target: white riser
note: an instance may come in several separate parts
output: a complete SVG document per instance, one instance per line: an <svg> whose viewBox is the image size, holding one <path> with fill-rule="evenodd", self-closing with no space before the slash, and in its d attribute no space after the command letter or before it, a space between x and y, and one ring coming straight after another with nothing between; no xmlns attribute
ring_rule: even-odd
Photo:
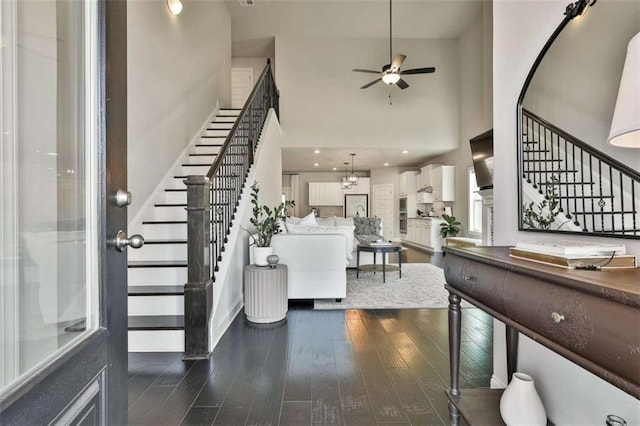
<svg viewBox="0 0 640 426"><path fill-rule="evenodd" d="M199 155L197 156L189 156L185 159L184 163L193 164L211 164L215 161L216 157L216 155L211 155L203 156Z"/></svg>
<svg viewBox="0 0 640 426"><path fill-rule="evenodd" d="M129 255L129 260L187 260L187 244L146 244L142 248L134 250L129 250L128 257Z"/></svg>
<svg viewBox="0 0 640 426"><path fill-rule="evenodd" d="M182 166L178 168L176 173L174 174L177 175L186 175L184 176L193 175L206 175L211 167L212 166L209 165L205 166Z"/></svg>
<svg viewBox="0 0 640 426"><path fill-rule="evenodd" d="M184 285L187 281L187 267L177 267L175 268L128 268L128 285Z"/></svg>
<svg viewBox="0 0 640 426"><path fill-rule="evenodd" d="M168 189L186 189L186 184L183 183L184 178L173 178L173 176L183 176L179 173L180 172L174 171L171 176L172 176L169 180L169 181L165 183L164 187Z"/></svg>
<svg viewBox="0 0 640 426"><path fill-rule="evenodd" d="M151 240L156 239L180 239L187 240L187 226L185 222L184 224L147 224L143 225L143 233L144 237Z"/></svg>
<svg viewBox="0 0 640 426"><path fill-rule="evenodd" d="M233 127L234 122L228 123L230 122L220 122L216 121L209 124L207 130L212 129L223 129L229 131L230 128Z"/></svg>
<svg viewBox="0 0 640 426"><path fill-rule="evenodd" d="M195 146L190 150L192 153L203 154L210 154L214 155L218 153L220 151L221 147L222 146Z"/></svg>
<svg viewBox="0 0 640 426"><path fill-rule="evenodd" d="M222 136L226 137L229 133L229 130L205 130L202 135L203 136Z"/></svg>
<svg viewBox="0 0 640 426"><path fill-rule="evenodd" d="M216 120L211 122L210 124L219 123L223 123L233 125L235 122L237 118L238 117L217 117L217 119Z"/></svg>
<svg viewBox="0 0 640 426"><path fill-rule="evenodd" d="M128 296L128 315L184 315L184 296L179 295L167 296Z"/></svg>
<svg viewBox="0 0 640 426"><path fill-rule="evenodd" d="M226 116L231 115L236 117L239 115L240 111L241 110L227 109L220 109L218 113L218 115L222 115ZM224 117L217 117L216 120L219 118L226 118Z"/></svg>
<svg viewBox="0 0 640 426"><path fill-rule="evenodd" d="M186 206L178 206L174 207L154 207L153 212L154 219L159 221L182 220L186 220L187 218Z"/></svg>
<svg viewBox="0 0 640 426"><path fill-rule="evenodd" d="M180 203L187 204L187 192L185 191L175 192L177 191L166 191L158 197L158 202L164 203L175 204Z"/></svg>
<svg viewBox="0 0 640 426"><path fill-rule="evenodd" d="M184 352L184 330L155 330L151 331L137 330L128 331L128 352Z"/></svg>

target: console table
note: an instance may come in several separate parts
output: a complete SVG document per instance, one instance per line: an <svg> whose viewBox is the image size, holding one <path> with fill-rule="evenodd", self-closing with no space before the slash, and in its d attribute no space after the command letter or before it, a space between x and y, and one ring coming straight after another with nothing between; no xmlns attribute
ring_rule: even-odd
<svg viewBox="0 0 640 426"><path fill-rule="evenodd" d="M460 302L463 298L506 324L507 366L509 378L517 368L518 333L522 333L633 396L640 399L640 281L640 269L624 269L593 271L566 269L510 258L508 247L482 247L460 248L445 247L444 264L446 288L449 292L449 338L451 387L447 392L451 425L457 425L461 414L468 424L503 424L499 411L499 402L502 390L490 389L459 389L459 377L461 322Z"/></svg>

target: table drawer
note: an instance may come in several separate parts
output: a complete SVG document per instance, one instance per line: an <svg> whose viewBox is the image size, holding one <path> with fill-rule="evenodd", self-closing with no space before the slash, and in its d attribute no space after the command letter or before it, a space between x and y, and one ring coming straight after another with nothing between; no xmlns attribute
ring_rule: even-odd
<svg viewBox="0 0 640 426"><path fill-rule="evenodd" d="M446 281L450 286L463 292L470 297L495 310L500 313L505 313L505 309L502 297L505 279L507 275L507 271L490 265L475 262L471 260L456 256L445 256L444 269L445 277Z"/></svg>
<svg viewBox="0 0 640 426"><path fill-rule="evenodd" d="M636 384L640 384L640 311L633 307L576 290L522 275L511 274L504 288L504 298L507 315L516 322L526 324L528 328L607 370Z"/></svg>

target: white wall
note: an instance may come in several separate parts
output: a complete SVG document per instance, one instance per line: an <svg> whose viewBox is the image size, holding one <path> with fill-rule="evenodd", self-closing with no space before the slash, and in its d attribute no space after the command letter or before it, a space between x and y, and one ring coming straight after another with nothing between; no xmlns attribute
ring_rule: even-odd
<svg viewBox="0 0 640 426"><path fill-rule="evenodd" d="M183 12L177 16L170 15L164 1L149 1L142 0L127 2L128 94L128 189L133 195L133 204L128 208L129 219L133 218L163 176L217 104L221 107L229 106L230 99L231 31L230 17L223 2L185 2Z"/></svg>
<svg viewBox="0 0 640 426"><path fill-rule="evenodd" d="M272 207L278 205L281 201L282 188L281 183L281 130L275 113L271 110L260 138L254 164L248 177L246 187L236 214L241 220L234 221L222 261L213 286L213 299L212 318L210 322L210 341L213 349L228 327L243 306L243 276L244 266L249 264L249 238L247 233L240 228L251 229L249 219L252 213L251 194L250 186L256 181L260 184L259 203Z"/></svg>
<svg viewBox="0 0 640 426"><path fill-rule="evenodd" d="M492 49L491 45L492 35L491 6L485 3L483 13L477 17L459 39L458 59L459 63L459 109L460 113L459 128L460 139L458 149L446 154L430 159L427 163L455 165L455 201L453 205L453 214L462 224L462 235L466 235L468 231L468 219L469 202L467 178L468 169L472 164L472 160L469 139L492 128L492 108L491 104L492 92Z"/></svg>
<svg viewBox="0 0 640 426"><path fill-rule="evenodd" d="M408 55L403 69L436 66L436 72L432 74L404 76L410 87L404 91L379 83L365 90L358 88L379 76L372 74L355 73L350 69L361 68L377 70L389 62L388 43L380 39L329 38L308 38L277 36L276 41L277 81L281 96L281 123L286 132L282 147L387 147L391 144L411 149L427 142L443 152L458 147L458 60L456 39L406 39L394 40L394 50ZM391 93L393 105L388 104Z"/></svg>
<svg viewBox="0 0 640 426"><path fill-rule="evenodd" d="M266 57L237 57L239 58L233 57L231 63L232 68L252 68L253 72L254 86L256 82L257 83L260 76L266 66L268 58ZM273 58L271 62L272 66L272 71L275 71L274 63Z"/></svg>
<svg viewBox="0 0 640 426"><path fill-rule="evenodd" d="M495 212L495 245L511 245L519 240L535 238L542 240L557 239L558 235L522 233L517 230L518 221L516 147L516 103L524 80L538 52L561 20L567 2L563 0L551 1L511 1L501 0L493 3L493 24L494 116L495 172L494 180ZM528 339L523 337L520 346L519 369L533 374L550 419L557 425L603 425L607 414L614 413L625 418L629 424L640 424L640 402L630 396ZM494 342L494 372L500 380L507 382L503 363L504 345L501 338L504 334L495 333ZM640 240L624 240L629 252L640 255ZM590 236L583 239L615 242L621 241ZM589 13L597 13L597 6Z"/></svg>
<svg viewBox="0 0 640 426"><path fill-rule="evenodd" d="M636 0L599 1L582 19L572 21L559 36L545 56L533 79L524 101L524 107L599 150L636 169L640 169L640 150L612 147L607 141L626 53L628 41L640 31L640 3Z"/></svg>

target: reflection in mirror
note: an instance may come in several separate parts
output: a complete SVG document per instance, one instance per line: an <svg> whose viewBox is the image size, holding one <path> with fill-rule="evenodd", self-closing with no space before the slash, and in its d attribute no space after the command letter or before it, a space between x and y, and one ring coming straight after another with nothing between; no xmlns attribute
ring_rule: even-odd
<svg viewBox="0 0 640 426"><path fill-rule="evenodd" d="M640 239L640 149L614 147L607 142L629 41L640 32L640 2L633 0L608 1L601 0L580 17L568 21L542 58L527 87L523 89L522 103L519 107L519 165L522 178L520 185L520 229L583 233Z"/></svg>

